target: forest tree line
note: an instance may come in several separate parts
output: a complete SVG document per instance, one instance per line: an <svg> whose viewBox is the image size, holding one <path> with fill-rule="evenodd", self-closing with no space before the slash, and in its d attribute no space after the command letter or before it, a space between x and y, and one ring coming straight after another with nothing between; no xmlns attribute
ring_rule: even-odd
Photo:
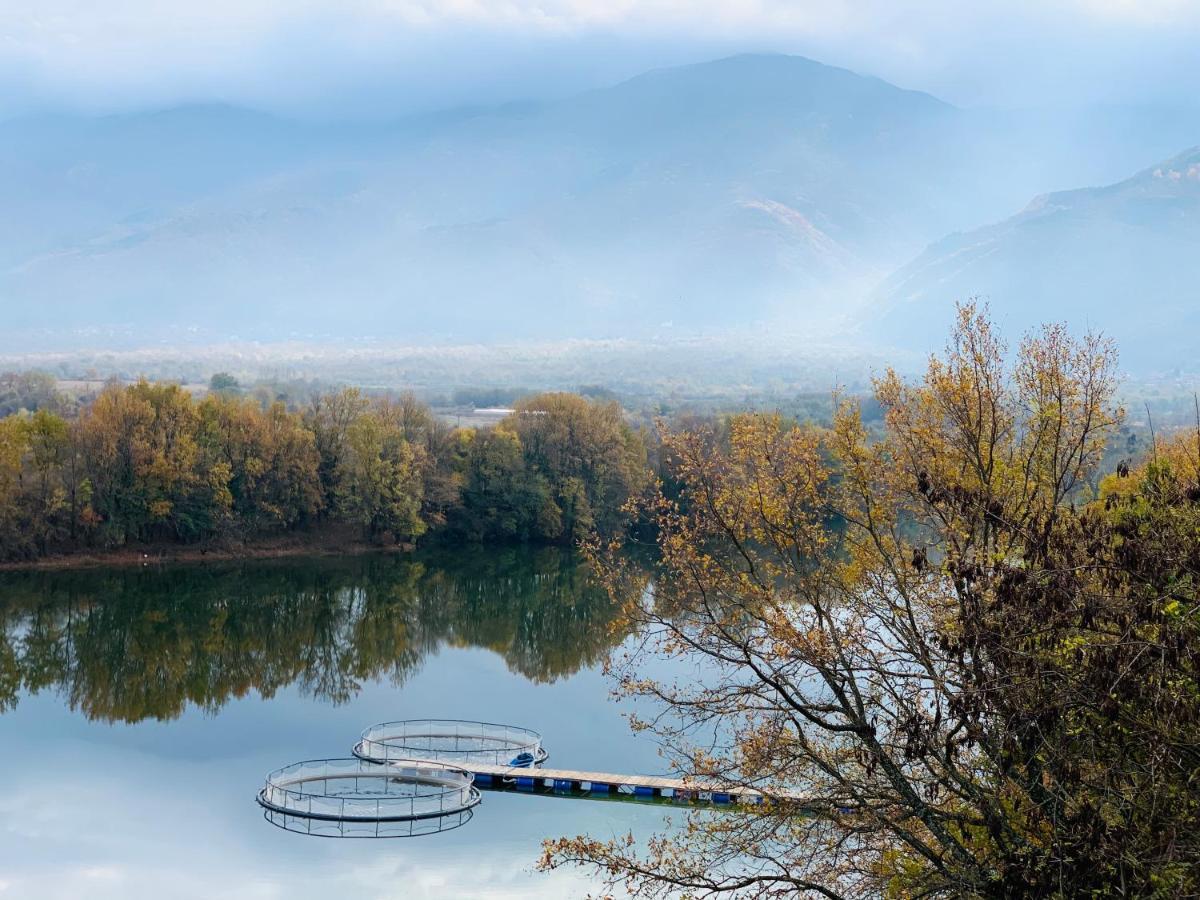
<svg viewBox="0 0 1200 900"><path fill-rule="evenodd" d="M618 404L562 393L539 394L523 401L496 427L480 430L451 427L411 395L375 397L352 387L316 396L301 408L244 397L233 391L215 391L200 399L171 383L110 384L92 401L73 410L36 380L20 386L42 401L0 417L0 560L32 560L49 554L162 542L238 542L329 525L355 528L365 540L378 543L410 542L432 532L452 539L569 543L589 533L614 534L627 524L626 502L650 485L647 444L642 432L628 425Z"/></svg>

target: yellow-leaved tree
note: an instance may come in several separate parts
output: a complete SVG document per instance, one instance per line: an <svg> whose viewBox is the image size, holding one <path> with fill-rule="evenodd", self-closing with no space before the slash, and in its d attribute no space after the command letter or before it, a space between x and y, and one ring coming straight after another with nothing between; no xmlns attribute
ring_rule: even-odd
<svg viewBox="0 0 1200 900"><path fill-rule="evenodd" d="M840 402L832 428L784 426L776 415L743 415L732 420L727 439L703 430L666 435L665 447L683 489L677 501L657 500L661 560L651 593L641 589L618 555L597 548L595 561L644 639L611 666L624 693L652 702L655 713L633 723L656 734L684 776L760 791L766 802L723 815L699 810L648 842L577 837L548 841L542 865L588 864L636 896L873 897L1195 896L1200 889L1200 696L1196 586L1200 555L1200 446L1184 443L1098 492L1098 470L1107 438L1118 425L1114 349L1099 337L1072 339L1062 327L1045 327L1010 354L983 313L963 306L953 338L917 384L889 372L875 386L886 419L881 433L869 432L852 402ZM687 678L653 678L644 664L647 653L684 662Z"/></svg>

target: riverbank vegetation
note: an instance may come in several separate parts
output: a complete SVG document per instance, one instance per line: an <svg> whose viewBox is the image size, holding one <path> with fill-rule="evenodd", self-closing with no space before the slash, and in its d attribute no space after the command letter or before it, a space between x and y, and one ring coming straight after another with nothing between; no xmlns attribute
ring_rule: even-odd
<svg viewBox="0 0 1200 900"><path fill-rule="evenodd" d="M622 556L597 550L597 561L629 622L649 638L612 664L624 692L654 705L635 726L653 732L683 774L759 788L770 800L735 817L693 813L687 825L647 841L582 837L548 842L543 867L583 863L637 897L1194 897L1200 887L1200 428L1154 445L1144 462L1101 472L1107 446L1121 434L1113 347L1099 338L1071 339L1061 328L1046 328L1009 353L986 318L968 306L946 351L915 384L888 373L875 386L885 416L883 434L869 434L854 403L844 403L829 429L787 425L771 415L735 417L724 436L702 425L663 438L678 479L678 497L654 500L661 556L652 600L627 572ZM662 655L677 658L696 678L658 681Z"/></svg>
<svg viewBox="0 0 1200 900"><path fill-rule="evenodd" d="M532 541L569 544L589 533L614 534L627 524L626 502L644 491L650 482L645 436L626 422L618 405L567 394L540 394L523 401L496 427L480 431L450 427L410 395L374 398L352 388L317 396L301 409L241 396L233 390L214 390L199 400L175 384L146 382L108 385L93 401L77 409L57 409L46 384L36 381L18 386L42 399L33 413L26 408L0 419L0 560L33 560L51 555L165 543L234 546L272 535L315 532L332 525L353 527L363 541L379 544L410 543L431 531L449 539Z"/></svg>

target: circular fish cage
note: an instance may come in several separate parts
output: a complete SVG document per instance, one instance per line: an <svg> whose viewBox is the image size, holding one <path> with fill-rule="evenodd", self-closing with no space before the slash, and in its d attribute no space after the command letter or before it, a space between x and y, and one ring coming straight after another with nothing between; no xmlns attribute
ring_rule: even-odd
<svg viewBox="0 0 1200 900"><path fill-rule="evenodd" d="M549 754L542 746L540 733L514 726L470 721L425 719L381 723L367 728L352 751L357 758L379 763L401 760L419 760L443 762L453 766L465 767L480 763L503 766L530 767L543 763Z"/></svg>
<svg viewBox="0 0 1200 900"><path fill-rule="evenodd" d="M415 837L454 830L469 822L475 811L470 809L457 813L425 819L387 821L383 820L367 821L315 819L264 808L264 819L277 827L290 832L318 837L333 838L392 838Z"/></svg>
<svg viewBox="0 0 1200 900"><path fill-rule="evenodd" d="M470 773L441 764L413 760L376 763L354 758L314 760L295 763L270 773L256 798L267 820L282 828L308 834L341 837L365 837L408 836L450 830L468 822L481 798Z"/></svg>

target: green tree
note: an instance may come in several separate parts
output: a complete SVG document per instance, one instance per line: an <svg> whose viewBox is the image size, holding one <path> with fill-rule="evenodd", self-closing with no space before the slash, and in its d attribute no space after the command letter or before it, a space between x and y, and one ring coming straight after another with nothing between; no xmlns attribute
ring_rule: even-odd
<svg viewBox="0 0 1200 900"><path fill-rule="evenodd" d="M339 508L347 519L360 525L368 538L378 540L389 534L394 540L417 537L427 528L419 516L423 487L418 449L405 440L401 429L378 412L366 412L357 416L346 429L344 451L339 469Z"/></svg>
<svg viewBox="0 0 1200 900"><path fill-rule="evenodd" d="M557 541L562 535L562 512L552 495L549 483L545 477L527 467L519 436L506 428L502 427L468 433L462 504L451 521L451 526L468 539Z"/></svg>
<svg viewBox="0 0 1200 900"><path fill-rule="evenodd" d="M627 501L641 495L649 485L646 445L641 436L624 421L620 407L614 402L591 402L575 394L547 393L520 402L503 426L518 436L528 469L545 478L562 519L564 537L580 541L594 530L609 536L628 524Z"/></svg>
<svg viewBox="0 0 1200 900"><path fill-rule="evenodd" d="M3 549L2 556L10 558L20 558L32 552L28 531L23 520L22 505L24 460L28 451L28 423L24 418L15 416L0 419L0 545Z"/></svg>
<svg viewBox="0 0 1200 900"><path fill-rule="evenodd" d="M8 416L19 412L35 412L42 409L59 412L65 404L64 398L59 394L55 377L45 372L31 371L29 372L11 372L0 374L0 417Z"/></svg>
<svg viewBox="0 0 1200 900"><path fill-rule="evenodd" d="M313 434L319 460L318 471L323 496L322 510L334 510L338 508L340 488L338 480L343 470L343 457L346 451L346 439L348 430L352 424L368 407L368 402L358 389L348 388L336 393L324 394L314 397L305 416L305 422Z"/></svg>
<svg viewBox="0 0 1200 900"><path fill-rule="evenodd" d="M215 394L236 395L241 393L241 387L237 378L226 372L219 372L212 375L209 382L209 391Z"/></svg>
<svg viewBox="0 0 1200 900"><path fill-rule="evenodd" d="M70 523L63 520L63 514L67 509L67 493L62 480L63 466L69 450L70 436L67 422L60 417L44 409L40 409L27 421L26 432L29 454L30 482L27 487L30 523L39 553L45 554L53 543L68 532Z"/></svg>

